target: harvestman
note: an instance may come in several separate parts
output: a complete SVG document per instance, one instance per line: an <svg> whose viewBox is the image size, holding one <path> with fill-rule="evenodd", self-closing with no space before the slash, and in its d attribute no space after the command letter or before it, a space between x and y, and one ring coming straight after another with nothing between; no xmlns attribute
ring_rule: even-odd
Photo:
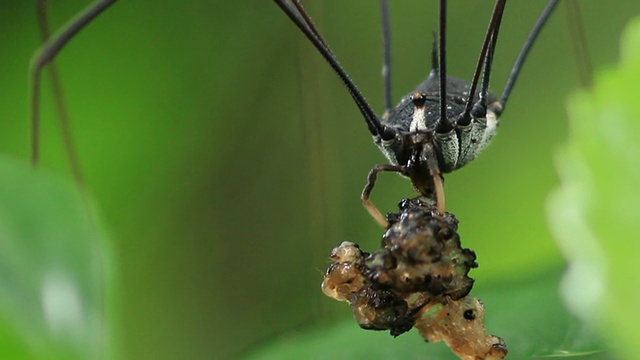
<svg viewBox="0 0 640 360"><path fill-rule="evenodd" d="M533 43L558 1L550 0L527 39L513 67L502 95L499 100L488 90L493 56L506 0L497 0L479 56L472 82L446 76L446 0L440 0L440 25L437 46L435 40L432 52L432 68L429 76L410 93L404 97L396 107L391 107L390 37L387 0L381 0L384 59L383 67L385 112L380 118L376 115L358 88L350 79L298 0L274 0L313 44L341 79L361 112L375 143L387 158L391 164L376 165L370 172L362 194L363 204L376 221L385 228L389 225L385 218L369 199L379 172L387 171L399 173L411 179L414 189L421 195L436 202L440 214L445 212L445 201L442 174L458 169L475 158L488 144L495 132L499 117L503 112L518 75ZM83 182L74 150L53 61L55 57L73 37L117 0L96 0L53 36L50 36L44 12L44 0L39 0L39 19L43 44L34 56L31 64L32 84L31 120L32 124L31 155L33 164L37 165L39 158L39 117L40 81L42 69L47 65L51 66L52 83L66 150L76 182L82 186ZM478 91L481 70L484 74Z"/></svg>
<svg viewBox="0 0 640 360"><path fill-rule="evenodd" d="M513 67L500 100L488 90L493 56L506 0L497 1L483 42L474 74L471 82L447 76L446 65L446 0L440 0L439 33L432 50L432 67L428 77L394 107L391 106L390 78L390 37L387 0L381 0L384 60L383 69L385 112L381 117L376 115L361 92L349 77L298 0L274 0L316 48L332 68L346 87L363 116L375 143L391 163L375 166L370 172L361 196L365 208L381 226L388 228L389 224L385 218L369 199L378 174L385 171L396 172L410 179L415 190L421 195L435 202L440 213L444 215L445 207L443 175L463 166L475 158L488 144L495 133L499 117L504 110L509 96L524 62L540 30L559 1L551 0L543 11L525 42ZM484 75L480 83L480 72Z"/></svg>

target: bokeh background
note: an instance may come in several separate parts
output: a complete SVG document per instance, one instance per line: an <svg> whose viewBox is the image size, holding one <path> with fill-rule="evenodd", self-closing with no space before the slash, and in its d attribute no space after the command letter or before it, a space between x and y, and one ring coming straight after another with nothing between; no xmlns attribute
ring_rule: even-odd
<svg viewBox="0 0 640 360"><path fill-rule="evenodd" d="M359 195L370 167L385 160L373 145L358 111L341 84L275 4L269 1L120 1L72 41L57 59L82 170L113 241L120 312L117 335L123 356L134 359L208 358L235 358L248 353L277 336L349 316L344 306L322 296L319 287L330 249L344 240L356 241L367 250L377 247L382 232L360 205ZM459 217L463 244L475 250L481 267L471 273L478 283L489 284L540 274L565 264L548 232L544 212L546 196L556 183L552 154L566 136L565 97L579 85L564 10L561 5L541 36L525 66L492 145L478 160L446 178L447 207ZM39 44L34 4L28 1L0 2L0 152L28 161L28 67L30 57ZM325 1L306 4L309 11L339 59L378 113L382 111L380 26L377 0ZM436 2L400 1L391 3L393 34L393 100L398 100L428 74L432 31L438 27ZM492 6L490 2L450 1L448 64L450 74L467 79L471 77ZM596 69L616 62L619 35L628 19L640 12L640 3L633 0L611 3L581 2L591 60ZM507 5L492 77L492 89L500 93L519 48L545 3L515 0ZM70 177L57 126L49 83L45 81L43 99L43 168ZM384 211L392 211L400 199L413 195L408 180L385 173L374 190L373 201ZM86 5L86 1L50 1L51 23L58 27Z"/></svg>

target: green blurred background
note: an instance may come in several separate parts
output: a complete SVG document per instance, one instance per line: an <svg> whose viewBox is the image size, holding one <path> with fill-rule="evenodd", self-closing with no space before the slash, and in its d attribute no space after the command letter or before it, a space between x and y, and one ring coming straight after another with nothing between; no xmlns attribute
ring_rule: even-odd
<svg viewBox="0 0 640 360"><path fill-rule="evenodd" d="M366 249L375 249L382 231L362 208L359 195L370 167L386 160L374 147L356 107L336 77L271 1L120 1L72 41L57 59L82 169L113 240L121 313L118 335L123 356L136 359L233 358L251 351L278 335L349 315L345 307L323 296L319 287L330 249L345 239L357 242ZM447 208L459 217L463 244L475 250L481 267L471 273L480 285L537 275L564 264L547 229L544 214L546 195L556 184L551 155L566 136L565 97L579 84L565 20L565 8L559 7L533 50L504 114L498 135L482 157L446 178ZM2 1L0 15L0 153L28 159L28 63L39 42L34 6L30 1ZM325 1L307 4L307 8L339 59L378 113L382 111L381 60L378 2L373 0ZM429 71L431 32L436 29L436 2L392 1L394 101L411 90ZM490 2L451 1L448 55L450 75L470 79L492 6ZM627 20L640 12L640 2L631 0L612 3L581 2L594 68L606 66L617 60L619 35ZM499 94L521 44L545 3L515 0L508 4L495 61L491 87ZM69 177L48 85L45 81L43 100L43 167ZM383 174L372 198L383 212L392 211L401 198L413 196L408 180ZM86 1L53 1L49 4L52 25L59 26L86 5Z"/></svg>

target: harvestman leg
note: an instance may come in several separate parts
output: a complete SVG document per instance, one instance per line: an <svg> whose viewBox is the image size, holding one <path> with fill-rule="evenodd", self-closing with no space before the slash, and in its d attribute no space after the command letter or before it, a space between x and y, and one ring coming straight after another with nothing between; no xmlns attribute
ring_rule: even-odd
<svg viewBox="0 0 640 360"><path fill-rule="evenodd" d="M392 108L391 91L391 49L390 40L391 42L388 2L387 0L380 0L380 8L382 29L383 63L382 70L384 101L384 118ZM364 207L379 225L385 228L389 228L389 223L379 210L369 199L376 182L378 173L387 171L390 172L397 172L402 174L406 174L406 167L386 164L384 165L377 165L369 172L366 184L362 192L361 197Z"/></svg>
<svg viewBox="0 0 640 360"><path fill-rule="evenodd" d="M388 0L381 0L380 5L382 28L383 61L382 73L384 93L384 107L385 109L384 116L385 118L392 107L391 80L391 45L390 26L388 4Z"/></svg>
<svg viewBox="0 0 640 360"><path fill-rule="evenodd" d="M567 23L573 46L574 58L576 61L580 83L583 88L588 89L592 87L592 75L593 73L590 58L589 51L585 37L584 23L582 19L579 4L574 0L565 0L566 13Z"/></svg>
<svg viewBox="0 0 640 360"><path fill-rule="evenodd" d="M507 101L513 88L527 56L532 46L540 32L543 26L553 11L559 0L550 0L540 16L526 40L513 66L502 95L499 101L500 107L498 113L498 115L503 112Z"/></svg>
<svg viewBox="0 0 640 360"><path fill-rule="evenodd" d="M58 77L53 62L54 58L75 35L117 0L98 0L88 6L68 23L58 32L50 37L45 8L45 0L37 0L37 10L41 36L44 42L34 55L31 61L30 68L32 85L31 104L31 160L33 167L38 165L40 153L39 143L41 79L42 70L46 65L50 65L53 90L65 146L74 178L78 184L82 185L82 178L71 138L68 120L64 106Z"/></svg>
<svg viewBox="0 0 640 360"><path fill-rule="evenodd" d="M370 170L367 180L367 183L363 189L361 197L365 208L378 224L385 228L385 229L389 227L389 223L386 219L373 203L369 199L371 192L374 188L378 173L383 172L396 172L407 176L407 170L406 166L402 166L387 164L376 165L376 166Z"/></svg>

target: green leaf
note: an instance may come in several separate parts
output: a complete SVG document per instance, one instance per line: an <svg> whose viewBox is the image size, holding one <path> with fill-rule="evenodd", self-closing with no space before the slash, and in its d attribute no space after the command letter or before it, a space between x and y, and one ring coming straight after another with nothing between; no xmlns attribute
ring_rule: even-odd
<svg viewBox="0 0 640 360"><path fill-rule="evenodd" d="M0 351L2 358L13 359L29 358L42 359L56 359L95 358L110 354L110 311L104 304L113 304L106 296L110 283L107 241L88 196L77 189L76 185L69 181L32 168L22 162L5 157L0 157L0 255Z"/></svg>
<svg viewBox="0 0 640 360"><path fill-rule="evenodd" d="M611 358L610 354L603 352L604 345L597 336L566 311L558 295L559 271L534 278L528 278L512 283L503 283L493 287L482 288L471 293L484 301L486 311L485 324L489 332L504 338L509 349L508 359L529 359L541 357L559 357L570 356L575 359L588 360L605 360ZM395 339L385 332L366 331L359 328L352 318L335 324L287 336L264 347L259 351L246 357L253 360L282 359L415 359L445 360L458 358L441 342L433 344L425 343L414 330ZM348 312L346 303L344 312Z"/></svg>
<svg viewBox="0 0 640 360"><path fill-rule="evenodd" d="M640 328L637 321L640 317L640 310L636 302L640 297L640 282L636 273L637 261L634 255L640 254L640 190L640 100L640 17L631 22L624 35L621 46L622 59L618 66L599 74L592 90L579 92L569 101L570 139L557 158L557 166L563 184L550 200L549 218L559 244L570 263L570 268L565 277L562 286L564 298L571 310L593 325L603 330L603 334L620 346L627 359L637 359L640 354L636 346L640 341Z"/></svg>

